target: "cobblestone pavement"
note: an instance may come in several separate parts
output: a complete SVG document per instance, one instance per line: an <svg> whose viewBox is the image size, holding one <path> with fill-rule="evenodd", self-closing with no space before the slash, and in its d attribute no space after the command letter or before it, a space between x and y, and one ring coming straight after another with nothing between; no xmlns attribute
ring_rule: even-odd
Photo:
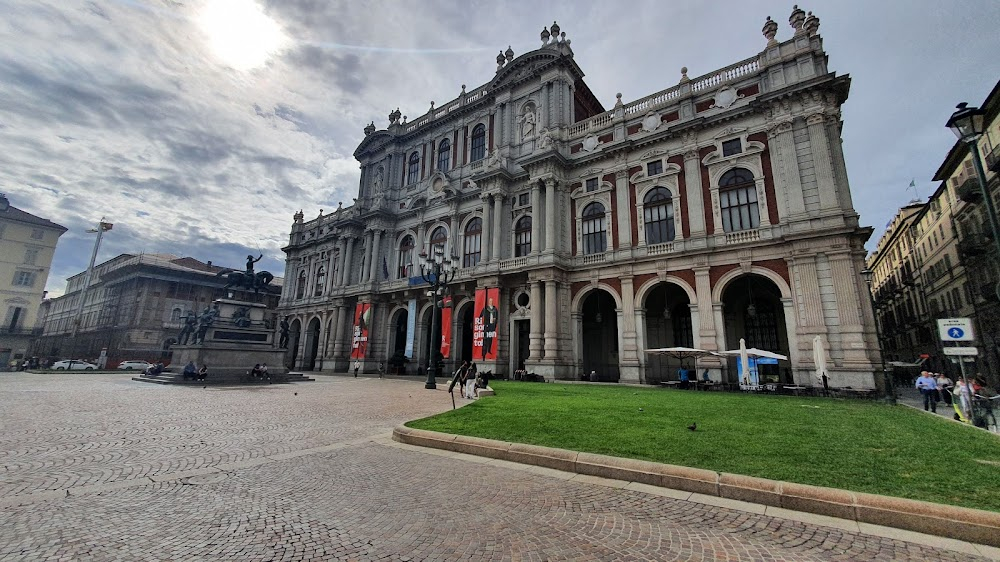
<svg viewBox="0 0 1000 562"><path fill-rule="evenodd" d="M391 442L387 435L397 423L451 408L447 393L424 390L422 381L320 376L316 383L223 389L163 386L134 382L124 375L56 375L0 374L0 560L771 560L971 560L970 554L614 487L485 459L456 457Z"/></svg>

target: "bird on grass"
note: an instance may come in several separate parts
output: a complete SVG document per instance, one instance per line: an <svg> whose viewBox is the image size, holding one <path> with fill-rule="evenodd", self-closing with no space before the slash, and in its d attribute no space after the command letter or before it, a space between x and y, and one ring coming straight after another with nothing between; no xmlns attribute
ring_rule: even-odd
<svg viewBox="0 0 1000 562"><path fill-rule="evenodd" d="M696 431L697 427L696 421L695 423L694 421L691 425L687 426L687 430L688 429L691 431Z"/></svg>

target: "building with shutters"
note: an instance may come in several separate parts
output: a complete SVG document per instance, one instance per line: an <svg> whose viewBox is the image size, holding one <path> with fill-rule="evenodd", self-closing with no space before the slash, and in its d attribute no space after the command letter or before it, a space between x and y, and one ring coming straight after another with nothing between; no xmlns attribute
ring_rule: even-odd
<svg viewBox="0 0 1000 562"><path fill-rule="evenodd" d="M598 380L651 383L674 378L678 363L644 353L644 349L683 346L724 351L746 345L786 354L790 361L761 366L761 382L814 384L813 340L818 335L827 355L832 379L838 386L873 387L878 354L871 309L861 273L871 228L861 226L853 206L841 145L841 106L847 99L851 79L831 71L819 32L819 18L796 8L789 19L792 36L779 42L775 21L764 22L762 50L729 66L690 78L685 67L678 83L634 101L618 99L607 109L589 89L568 37L555 23L542 31L540 47L518 56L509 48L497 56L495 78L408 121L394 110L384 130L370 123L355 153L362 169L356 204L307 220L301 211L295 215L286 251L286 283L279 307L291 325L290 361L300 369L345 370L351 362L357 310L366 310L363 368L371 372L394 357L406 356L408 373L426 366L439 330L430 334L432 306L419 270L419 255L438 246L458 266L445 316L446 370L473 355L477 289L499 289L498 354L479 363L479 370L508 375L519 367L550 378L571 379L593 372ZM715 379L736 380L734 361L711 356L696 363Z"/></svg>

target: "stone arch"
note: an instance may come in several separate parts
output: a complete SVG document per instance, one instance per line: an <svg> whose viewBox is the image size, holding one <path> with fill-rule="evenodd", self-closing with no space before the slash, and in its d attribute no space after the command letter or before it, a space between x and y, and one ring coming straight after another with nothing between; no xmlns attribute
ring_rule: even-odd
<svg viewBox="0 0 1000 562"><path fill-rule="evenodd" d="M302 365L303 369L311 371L315 369L318 355L320 339L322 328L322 322L318 315L313 315L306 325L305 336L305 346L303 350L303 358Z"/></svg>
<svg viewBox="0 0 1000 562"><path fill-rule="evenodd" d="M638 308L644 308L646 299L650 291L663 282L679 286L687 294L689 301L693 304L697 304L697 295L695 290L684 280L676 275L669 275L662 276L658 276L647 281L640 286L635 295L635 301Z"/></svg>
<svg viewBox="0 0 1000 562"><path fill-rule="evenodd" d="M780 274L768 268L754 265L749 270L745 270L741 267L737 267L723 274L716 282L712 289L712 303L721 303L722 294L725 290L726 286L734 280L749 273L757 274L767 278L773 282L777 286L781 293L781 298L786 299L792 299L792 294L789 285Z"/></svg>
<svg viewBox="0 0 1000 562"><path fill-rule="evenodd" d="M589 284L583 288L573 297L571 305L571 310L578 313L583 301L587 295L595 290L599 289L603 290L611 295L615 302L615 307L620 310L622 306L621 298L618 292L611 286L605 283L600 282Z"/></svg>

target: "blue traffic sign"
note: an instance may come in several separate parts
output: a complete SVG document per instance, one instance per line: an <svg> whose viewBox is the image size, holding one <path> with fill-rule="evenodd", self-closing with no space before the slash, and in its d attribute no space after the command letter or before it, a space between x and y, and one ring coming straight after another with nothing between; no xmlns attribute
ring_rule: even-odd
<svg viewBox="0 0 1000 562"><path fill-rule="evenodd" d="M958 340L964 336L964 332L961 328L953 327L948 330L948 335L953 339Z"/></svg>

